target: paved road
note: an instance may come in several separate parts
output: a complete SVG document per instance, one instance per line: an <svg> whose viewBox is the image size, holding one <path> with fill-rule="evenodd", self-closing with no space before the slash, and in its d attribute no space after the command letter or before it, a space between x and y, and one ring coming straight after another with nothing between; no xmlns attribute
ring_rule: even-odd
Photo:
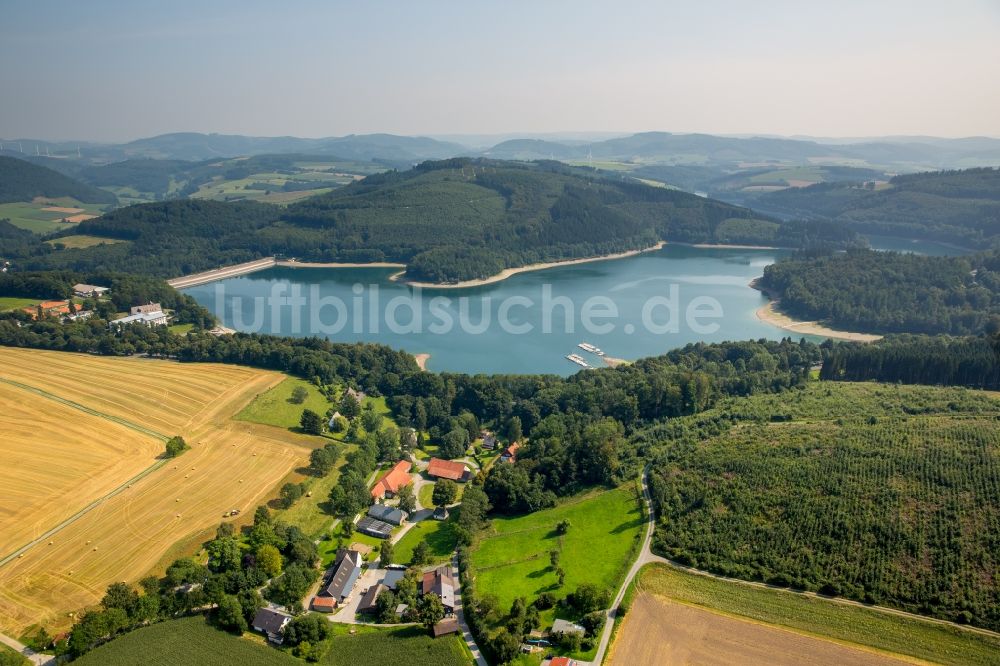
<svg viewBox="0 0 1000 666"><path fill-rule="evenodd" d="M655 518L648 488L648 474L649 470L648 466L644 469L641 481L643 499L646 504L647 523L645 536L636 559L621 586L610 608L606 614L606 620L594 660L591 664L598 666L602 663L609 645L613 627L618 608L628 587L641 568L648 564L656 562L669 563L666 559L655 555L651 552L650 547L655 525ZM582 666L588 662L577 662Z"/></svg>
<svg viewBox="0 0 1000 666"><path fill-rule="evenodd" d="M451 563L453 576L455 583L455 614L462 632L462 636L473 656L477 666L489 666L477 645L469 627L465 619L461 589L460 577L458 574L458 566L457 555L455 555Z"/></svg>
<svg viewBox="0 0 1000 666"><path fill-rule="evenodd" d="M54 666L56 662L55 657L49 655L36 653L16 640L7 636L0 634L0 642L15 650L27 658L34 664L41 666Z"/></svg>

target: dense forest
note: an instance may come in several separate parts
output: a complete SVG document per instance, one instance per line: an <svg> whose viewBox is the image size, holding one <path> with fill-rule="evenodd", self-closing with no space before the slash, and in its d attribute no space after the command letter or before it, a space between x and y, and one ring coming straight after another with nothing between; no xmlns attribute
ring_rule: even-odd
<svg viewBox="0 0 1000 666"><path fill-rule="evenodd" d="M644 436L657 450L650 484L659 515L653 550L669 558L717 573L891 606L946 619L1000 630L1000 505L1000 431L996 427L1000 405L991 395L962 389L867 384L811 383L805 390L724 401L714 410L658 426Z"/></svg>
<svg viewBox="0 0 1000 666"><path fill-rule="evenodd" d="M131 243L58 251L41 242L16 252L0 238L0 255L14 258L25 269L113 270L171 277L265 256L280 255L314 261L398 261L407 263L409 278L439 282L486 277L504 268L536 262L598 255L648 247L659 240L780 244L794 247L843 246L855 243L855 234L816 223L767 221L748 210L678 191L614 180L556 163L523 164L480 160L457 159L423 164L409 171L375 174L341 189L283 208L261 204L181 200L125 207L79 225L72 233L127 240Z"/></svg>
<svg viewBox="0 0 1000 666"><path fill-rule="evenodd" d="M826 352L821 373L821 379L848 381L875 381L920 384L962 386L1000 391L1000 337L962 337L897 335L870 344L838 343L830 346Z"/></svg>
<svg viewBox="0 0 1000 666"><path fill-rule="evenodd" d="M69 197L85 203L113 204L117 202L116 197L111 193L83 183L50 169L22 160L10 157L0 156L0 203L21 202L30 202L36 197L46 197L50 198Z"/></svg>
<svg viewBox="0 0 1000 666"><path fill-rule="evenodd" d="M756 203L762 210L785 217L832 221L858 232L951 242L973 249L986 249L1000 238L1000 170L991 167L966 170L900 175L890 179L889 187L882 189L867 188L860 182L827 182L804 188L790 188L761 196Z"/></svg>
<svg viewBox="0 0 1000 666"><path fill-rule="evenodd" d="M933 257L852 249L848 252L822 256L792 258L766 267L758 285L773 296L780 299L780 309L795 317L821 320L833 326L855 331L882 333L892 332L973 334L1000 329L1000 253L992 252L965 257Z"/></svg>

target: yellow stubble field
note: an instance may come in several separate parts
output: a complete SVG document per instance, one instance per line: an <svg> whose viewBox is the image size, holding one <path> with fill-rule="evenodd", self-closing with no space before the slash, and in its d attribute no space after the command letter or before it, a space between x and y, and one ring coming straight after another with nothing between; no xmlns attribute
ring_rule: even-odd
<svg viewBox="0 0 1000 666"><path fill-rule="evenodd" d="M43 489L45 498L10 510L18 512L16 530L0 532L0 558L97 500L96 506L0 566L0 631L16 635L34 623L58 630L72 623L71 614L99 601L109 582L136 580L162 566L165 557L196 546L190 539L216 526L230 509L240 509L245 515L273 494L284 478L305 462L313 445L308 438L277 428L232 420L233 415L256 396L285 379L278 373L227 365L189 364L134 358L116 358L0 347L0 394L20 403L20 409L4 417L3 423L28 433L40 418L47 421L46 434L10 440L25 468L4 471L3 482L22 498ZM156 435L182 435L192 449L161 465L112 496L105 494L154 464L163 442ZM61 416L82 425L60 438L52 423ZM74 500L63 502L49 494L47 481L63 496ZM82 462L79 470L74 467L74 457Z"/></svg>

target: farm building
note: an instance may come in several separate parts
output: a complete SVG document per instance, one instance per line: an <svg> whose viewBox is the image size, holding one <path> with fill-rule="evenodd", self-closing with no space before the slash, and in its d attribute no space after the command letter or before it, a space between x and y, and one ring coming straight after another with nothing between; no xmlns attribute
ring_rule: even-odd
<svg viewBox="0 0 1000 666"><path fill-rule="evenodd" d="M405 575L405 569L388 569L380 583L390 590L395 591L398 583Z"/></svg>
<svg viewBox="0 0 1000 666"><path fill-rule="evenodd" d="M372 518L398 526L404 523L408 514L398 508L388 506L381 504L374 504L368 510L367 515Z"/></svg>
<svg viewBox="0 0 1000 666"><path fill-rule="evenodd" d="M386 539L391 536L391 532L394 526L391 524L377 519L366 516L359 520L356 526L357 530L362 533L380 539Z"/></svg>
<svg viewBox="0 0 1000 666"><path fill-rule="evenodd" d="M445 635L456 633L458 633L460 630L457 618L452 617L443 619L433 626L433 634L435 638Z"/></svg>
<svg viewBox="0 0 1000 666"><path fill-rule="evenodd" d="M292 620L291 616L272 608L261 608L255 615L252 622L252 626L254 630L267 635L268 640L273 643L280 644L283 642L283 633L285 626Z"/></svg>
<svg viewBox="0 0 1000 666"><path fill-rule="evenodd" d="M438 458L431 458L428 465L427 470L428 475L437 478L443 478L455 481L463 481L467 479L468 471L464 464L460 462L443 460Z"/></svg>
<svg viewBox="0 0 1000 666"><path fill-rule="evenodd" d="M488 450L494 450L499 444L499 443L495 435L491 432L487 430L481 431L482 444L482 448Z"/></svg>
<svg viewBox="0 0 1000 666"><path fill-rule="evenodd" d="M318 595L313 597L310 606L311 610L323 613L332 613L335 609L337 605L337 601L332 597L322 596Z"/></svg>
<svg viewBox="0 0 1000 666"><path fill-rule="evenodd" d="M434 570L424 573L420 591L422 595L431 594L436 594L441 600L447 614L453 614L455 605L454 582L451 571L450 565L442 565Z"/></svg>
<svg viewBox="0 0 1000 666"><path fill-rule="evenodd" d="M352 550L338 552L333 574L322 595L333 598L338 604L342 604L350 596L351 592L361 573L362 557L359 552Z"/></svg>
<svg viewBox="0 0 1000 666"><path fill-rule="evenodd" d="M91 298L100 297L110 290L106 287L84 284L80 283L73 286L74 294L79 297L86 298Z"/></svg>
<svg viewBox="0 0 1000 666"><path fill-rule="evenodd" d="M340 411L335 411L330 417L328 421L328 427L332 432L336 426L335 425L336 420L341 417Z"/></svg>
<svg viewBox="0 0 1000 666"><path fill-rule="evenodd" d="M516 454L521 445L518 442L514 442L505 448L501 454L500 459L502 462L513 463L516 461Z"/></svg>
<svg viewBox="0 0 1000 666"><path fill-rule="evenodd" d="M585 628L579 625L563 619L556 619L550 631L551 635L560 634L576 634L583 636L586 632Z"/></svg>
<svg viewBox="0 0 1000 666"><path fill-rule="evenodd" d="M408 472L413 464L408 460L401 460L375 483L371 490L372 497L377 500L387 497L391 497L398 493L399 489L413 482Z"/></svg>
<svg viewBox="0 0 1000 666"><path fill-rule="evenodd" d="M360 601L357 611L360 613L372 613L376 611L376 602L379 595L388 588L379 583L368 588Z"/></svg>

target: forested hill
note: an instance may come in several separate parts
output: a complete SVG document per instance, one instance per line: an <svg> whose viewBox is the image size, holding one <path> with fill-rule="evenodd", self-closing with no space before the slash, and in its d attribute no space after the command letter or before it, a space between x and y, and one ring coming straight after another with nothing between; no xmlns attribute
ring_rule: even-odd
<svg viewBox="0 0 1000 666"><path fill-rule="evenodd" d="M537 262L598 255L648 247L659 241L752 243L798 247L819 244L840 246L853 242L854 233L805 223L781 222L759 217L750 210L678 191L609 179L590 171L553 163L523 163L462 159L425 163L409 171L377 174L333 192L282 209L265 205L178 201L131 206L79 225L75 233L129 240L130 245L107 245L56 253L41 251L21 264L27 268L138 271L168 278L263 256L280 255L312 261L395 261L407 263L409 278L445 282L490 276L506 268Z"/></svg>
<svg viewBox="0 0 1000 666"><path fill-rule="evenodd" d="M31 201L36 197L47 197L51 198L70 197L85 203L116 203L116 197L110 193L80 182L50 169L16 158L0 156L0 203Z"/></svg>
<svg viewBox="0 0 1000 666"><path fill-rule="evenodd" d="M821 183L804 188L790 188L761 196L757 201L762 210L790 218L832 220L860 232L952 242L974 249L989 247L1000 239L1000 170L991 167L965 170L901 175L891 179L889 186L883 189L872 189L860 183L840 182Z"/></svg>
<svg viewBox="0 0 1000 666"><path fill-rule="evenodd" d="M810 258L793 258L766 267L759 285L774 296L780 298L780 309L790 315L805 319L817 319L847 330L876 333L930 333L977 334L1000 327L1000 254L995 251L967 257L933 257L852 249L846 253Z"/></svg>

